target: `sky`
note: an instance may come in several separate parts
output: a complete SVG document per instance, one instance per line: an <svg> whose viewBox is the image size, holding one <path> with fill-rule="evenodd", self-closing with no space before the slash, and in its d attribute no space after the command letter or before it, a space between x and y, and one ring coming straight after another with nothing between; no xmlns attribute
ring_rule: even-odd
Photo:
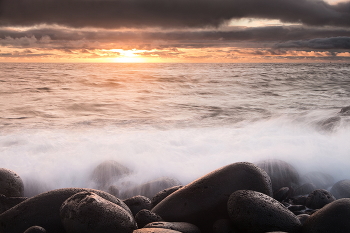
<svg viewBox="0 0 350 233"><path fill-rule="evenodd" d="M0 62L193 62L198 63L217 62L350 62L350 1L337 0L173 0L0 0Z"/></svg>

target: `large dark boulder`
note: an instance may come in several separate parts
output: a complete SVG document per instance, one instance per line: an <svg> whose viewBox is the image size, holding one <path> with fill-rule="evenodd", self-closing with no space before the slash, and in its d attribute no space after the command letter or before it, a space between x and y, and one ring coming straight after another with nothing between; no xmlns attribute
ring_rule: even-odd
<svg viewBox="0 0 350 233"><path fill-rule="evenodd" d="M315 185L316 187L316 189L326 189L330 187L334 184L334 177L329 174L321 172L315 171L311 172L309 172L305 174L300 178L302 184L303 183L311 183Z"/></svg>
<svg viewBox="0 0 350 233"><path fill-rule="evenodd" d="M174 186L163 190L159 192L154 196L152 198L152 205L153 207L157 205L158 203L171 194L179 189L183 187L184 186L178 185L180 186Z"/></svg>
<svg viewBox="0 0 350 233"><path fill-rule="evenodd" d="M265 171L270 176L272 184L273 191L279 190L280 188L285 187L293 187L296 183L296 185L299 184L299 174L297 170L290 164L284 161L276 159L267 159L269 160L265 160L257 162L256 165Z"/></svg>
<svg viewBox="0 0 350 233"><path fill-rule="evenodd" d="M283 205L276 200L265 194L250 190L240 190L233 193L228 200L227 207L230 219L234 226L240 231L248 233L262 233L272 231L276 231L297 232L301 226L301 224L297 217Z"/></svg>
<svg viewBox="0 0 350 233"><path fill-rule="evenodd" d="M150 210L152 207L151 201L149 198L139 195L127 199L122 201L129 207L129 208L134 216L141 210L144 209Z"/></svg>
<svg viewBox="0 0 350 233"><path fill-rule="evenodd" d="M1 194L0 195L0 214L11 208L20 203L24 201L29 198L23 197L7 197Z"/></svg>
<svg viewBox="0 0 350 233"><path fill-rule="evenodd" d="M184 233L201 233L200 229L196 226L192 224L184 222L153 222L148 224L143 228L158 228L174 230Z"/></svg>
<svg viewBox="0 0 350 233"><path fill-rule="evenodd" d="M149 210L145 209L142 209L144 210L140 210L135 216L135 219L139 228L143 228L146 225L152 222L156 222L163 221L163 220L158 214L154 213Z"/></svg>
<svg viewBox="0 0 350 233"><path fill-rule="evenodd" d="M341 233L350 233L350 198L344 198L335 201L325 206L321 209L314 213L307 219L302 228L302 233L328 233L332 232Z"/></svg>
<svg viewBox="0 0 350 233"><path fill-rule="evenodd" d="M306 205L308 208L315 209L319 209L332 202L336 200L336 198L326 190L320 189L316 189L318 190L315 190L309 194L306 200Z"/></svg>
<svg viewBox="0 0 350 233"><path fill-rule="evenodd" d="M125 176L130 174L131 170L116 161L112 160L107 160L98 165L93 171L91 177L91 178L96 184L98 188L104 188L109 187L112 183Z"/></svg>
<svg viewBox="0 0 350 233"><path fill-rule="evenodd" d="M138 229L133 232L134 233L181 233L181 232L174 230L159 228L141 228L143 229Z"/></svg>
<svg viewBox="0 0 350 233"><path fill-rule="evenodd" d="M160 215L165 221L172 222L188 222L198 226L201 230L211 228L215 220L222 218L228 218L226 205L230 194L238 190L246 189L249 190L255 190L266 194L272 196L271 183L269 176L261 169L251 163L243 162L239 162L228 165L214 171L196 180L171 194L152 209L153 212Z"/></svg>
<svg viewBox="0 0 350 233"><path fill-rule="evenodd" d="M132 233L137 227L136 223L132 215L128 211L114 203L103 198L92 192L85 191L76 194L67 199L62 205L60 210L60 214L63 225L67 233L118 233Z"/></svg>
<svg viewBox="0 0 350 233"><path fill-rule="evenodd" d="M334 197L338 199L343 198L350 198L350 180L346 179L347 180L343 180L339 181L333 185L330 191L333 195Z"/></svg>
<svg viewBox="0 0 350 233"><path fill-rule="evenodd" d="M112 195L102 191L92 189L74 188L64 188L43 193L28 199L11 208L0 215L0 233L6 233L23 232L31 226L41 226L51 233L62 233L64 230L60 217L60 208L63 202L74 194L85 191L96 193L97 195L120 206L126 210L131 214L131 212L127 206L119 199Z"/></svg>
<svg viewBox="0 0 350 233"><path fill-rule="evenodd" d="M5 168L0 168L0 194L4 195L8 197L23 197L23 195L24 187L23 182L19 175L13 171Z"/></svg>
<svg viewBox="0 0 350 233"><path fill-rule="evenodd" d="M146 197L151 198L157 194L159 192L163 190L172 187L177 186L181 183L180 182L174 179L166 177L162 177L162 178L157 179L137 186L129 189L121 193L120 197L123 198L127 198L132 197L137 195L141 195Z"/></svg>

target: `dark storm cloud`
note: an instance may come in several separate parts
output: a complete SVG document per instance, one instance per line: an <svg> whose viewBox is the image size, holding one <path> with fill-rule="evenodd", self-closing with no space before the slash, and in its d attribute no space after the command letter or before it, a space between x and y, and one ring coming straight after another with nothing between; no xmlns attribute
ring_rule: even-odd
<svg viewBox="0 0 350 233"><path fill-rule="evenodd" d="M334 37L330 38L319 38L308 40L303 40L289 41L281 43L276 44L276 47L281 48L301 48L322 49L341 49L350 50L350 37Z"/></svg>
<svg viewBox="0 0 350 233"><path fill-rule="evenodd" d="M89 27L112 28L131 27L135 28L150 27L194 27L217 26L230 19L235 19L247 17L252 18L279 19L285 22L293 22L302 23L308 25L323 25L350 26L350 2L331 5L323 1L309 0L0 0L0 25L28 26L39 24L53 24L64 25L72 27Z"/></svg>

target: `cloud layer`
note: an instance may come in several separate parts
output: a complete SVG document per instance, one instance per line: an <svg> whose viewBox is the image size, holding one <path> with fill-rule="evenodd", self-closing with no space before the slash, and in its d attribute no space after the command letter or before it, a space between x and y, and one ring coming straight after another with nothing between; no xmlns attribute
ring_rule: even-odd
<svg viewBox="0 0 350 233"><path fill-rule="evenodd" d="M83 27L116 28L132 27L132 28L155 27L169 28L219 26L228 20L248 17L253 18L278 19L284 22L293 22L316 26L327 25L350 27L350 2L342 3L335 5L331 5L323 1L309 0L72 0L0 0L0 25L5 26L30 26L38 24L55 24L78 28Z"/></svg>

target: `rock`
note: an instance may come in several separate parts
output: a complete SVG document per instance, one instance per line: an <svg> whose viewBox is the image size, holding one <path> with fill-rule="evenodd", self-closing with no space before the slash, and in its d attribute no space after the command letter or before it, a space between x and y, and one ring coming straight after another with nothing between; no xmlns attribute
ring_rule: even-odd
<svg viewBox="0 0 350 233"><path fill-rule="evenodd" d="M276 200L265 194L250 190L240 190L233 193L228 200L227 207L230 219L233 224L239 231L253 233L262 233L270 231L279 231L294 232L298 231L301 226L301 224L297 217L283 205Z"/></svg>
<svg viewBox="0 0 350 233"><path fill-rule="evenodd" d="M184 233L201 233L200 229L196 226L192 224L184 222L153 222L144 226L144 228L157 228L168 229L178 231Z"/></svg>
<svg viewBox="0 0 350 233"><path fill-rule="evenodd" d="M343 198L350 198L350 180L346 179L347 180L343 180L339 181L333 185L330 191L330 193L332 193L334 197L338 199Z"/></svg>
<svg viewBox="0 0 350 233"><path fill-rule="evenodd" d="M113 160L107 160L98 165L93 171L91 177L92 180L96 183L99 188L107 187L108 186L115 181L125 176L130 174L132 172L128 168Z"/></svg>
<svg viewBox="0 0 350 233"><path fill-rule="evenodd" d="M132 233L181 233L181 232L173 230L168 229L156 228L144 228L136 230Z"/></svg>
<svg viewBox="0 0 350 233"><path fill-rule="evenodd" d="M159 214L154 213L149 210L144 209L140 211L135 215L135 219L139 228L141 228L148 224L152 222L159 222L164 220L158 215Z"/></svg>
<svg viewBox="0 0 350 233"><path fill-rule="evenodd" d="M311 215L305 214L299 214L301 215L297 215L297 217L301 223L303 226L306 221L310 216Z"/></svg>
<svg viewBox="0 0 350 233"><path fill-rule="evenodd" d="M326 173L315 171L304 174L301 178L301 182L304 183L311 183L315 185L317 187L314 189L326 189L330 187L334 184L334 178L330 175ZM306 194L305 192L304 194Z"/></svg>
<svg viewBox="0 0 350 233"><path fill-rule="evenodd" d="M24 197L7 197L4 195L0 194L0 214L11 208L20 203L26 200L28 198Z"/></svg>
<svg viewBox="0 0 350 233"><path fill-rule="evenodd" d="M143 196L137 195L139 196L135 196L128 199L124 200L124 203L128 206L131 211L134 217L140 210L145 209L150 210L152 207L151 200L148 198Z"/></svg>
<svg viewBox="0 0 350 233"><path fill-rule="evenodd" d="M13 171L5 168L0 168L0 194L2 194L8 197L23 197L23 195L24 187L23 182L19 175Z"/></svg>
<svg viewBox="0 0 350 233"><path fill-rule="evenodd" d="M288 210L289 210L294 213L294 212L299 211L305 210L307 208L303 205L290 205L288 208L287 206Z"/></svg>
<svg viewBox="0 0 350 233"><path fill-rule="evenodd" d="M305 207L306 203L307 196L299 196L297 197L293 197L292 200L293 204L296 205L304 205Z"/></svg>
<svg viewBox="0 0 350 233"><path fill-rule="evenodd" d="M146 183L127 190L122 193L121 196L122 198L126 198L138 195L147 196L145 197L151 198L156 195L156 194L162 190L172 187L177 186L180 184L177 180L170 178L165 177L152 181Z"/></svg>
<svg viewBox="0 0 350 233"><path fill-rule="evenodd" d="M281 160L275 159L271 159L267 160L264 160L256 163L256 165L265 171L270 176L272 184L272 187L273 191L279 190L280 188L285 187L292 187L294 183L295 184L299 184L299 174L295 168L290 164Z"/></svg>
<svg viewBox="0 0 350 233"><path fill-rule="evenodd" d="M22 202L10 209L0 215L0 233L6 233L23 232L31 226L41 226L51 233L62 233L64 230L60 217L60 208L63 202L74 194L84 191L92 192L107 200L112 202L120 206L126 210L131 214L131 212L127 206L119 199L112 195L102 191L90 189L76 188L66 188L51 191L37 195Z"/></svg>
<svg viewBox="0 0 350 233"><path fill-rule="evenodd" d="M220 220L216 220L213 225L213 233L234 233L236 232L232 226L232 225L229 219L218 219Z"/></svg>
<svg viewBox="0 0 350 233"><path fill-rule="evenodd" d="M46 233L46 230L43 228L39 226L33 226L29 228L25 231L23 232L26 233Z"/></svg>
<svg viewBox="0 0 350 233"><path fill-rule="evenodd" d="M85 191L76 194L67 199L62 205L60 209L60 214L63 225L67 233L108 233L122 232L123 233L132 233L137 227L135 220L131 214L123 208L118 205L103 198L92 192Z"/></svg>
<svg viewBox="0 0 350 233"><path fill-rule="evenodd" d="M284 201L285 199L289 198L291 191L291 189L287 187L283 187L279 189L280 190L275 191L273 195L274 199L278 200L280 202Z"/></svg>
<svg viewBox="0 0 350 233"><path fill-rule="evenodd" d="M311 183L306 183L296 188L294 194L296 196L302 195L309 194L315 190L317 189L315 185Z"/></svg>
<svg viewBox="0 0 350 233"><path fill-rule="evenodd" d="M163 190L159 192L154 196L152 198L152 205L153 207L157 205L158 203L171 194L179 189L183 187L184 186L178 185L180 186L174 186Z"/></svg>
<svg viewBox="0 0 350 233"><path fill-rule="evenodd" d="M339 113L343 115L349 115L350 113L350 106L348 106L341 108L341 109Z"/></svg>
<svg viewBox="0 0 350 233"><path fill-rule="evenodd" d="M332 232L341 233L350 233L350 220L349 222L350 214L350 198L344 198L335 201L325 206L313 214L307 219L302 228L302 233L328 233Z"/></svg>
<svg viewBox="0 0 350 233"><path fill-rule="evenodd" d="M336 198L326 190L320 189L316 189L318 190L315 190L311 193L308 196L306 200L306 205L308 208L315 209L319 209L328 204L336 200Z"/></svg>
<svg viewBox="0 0 350 233"><path fill-rule="evenodd" d="M119 189L114 185L113 185L109 187L107 192L117 197L119 197L119 193L120 193Z"/></svg>
<svg viewBox="0 0 350 233"><path fill-rule="evenodd" d="M197 226L203 231L203 229L211 229L212 225L217 219L224 218L228 218L227 209L226 205L229 195L235 191L245 189L255 190L266 194L272 196L271 183L270 179L264 171L251 163L243 162L231 164L218 169L204 176L181 188L164 199L151 210L161 216L165 221L172 222L188 222Z"/></svg>

